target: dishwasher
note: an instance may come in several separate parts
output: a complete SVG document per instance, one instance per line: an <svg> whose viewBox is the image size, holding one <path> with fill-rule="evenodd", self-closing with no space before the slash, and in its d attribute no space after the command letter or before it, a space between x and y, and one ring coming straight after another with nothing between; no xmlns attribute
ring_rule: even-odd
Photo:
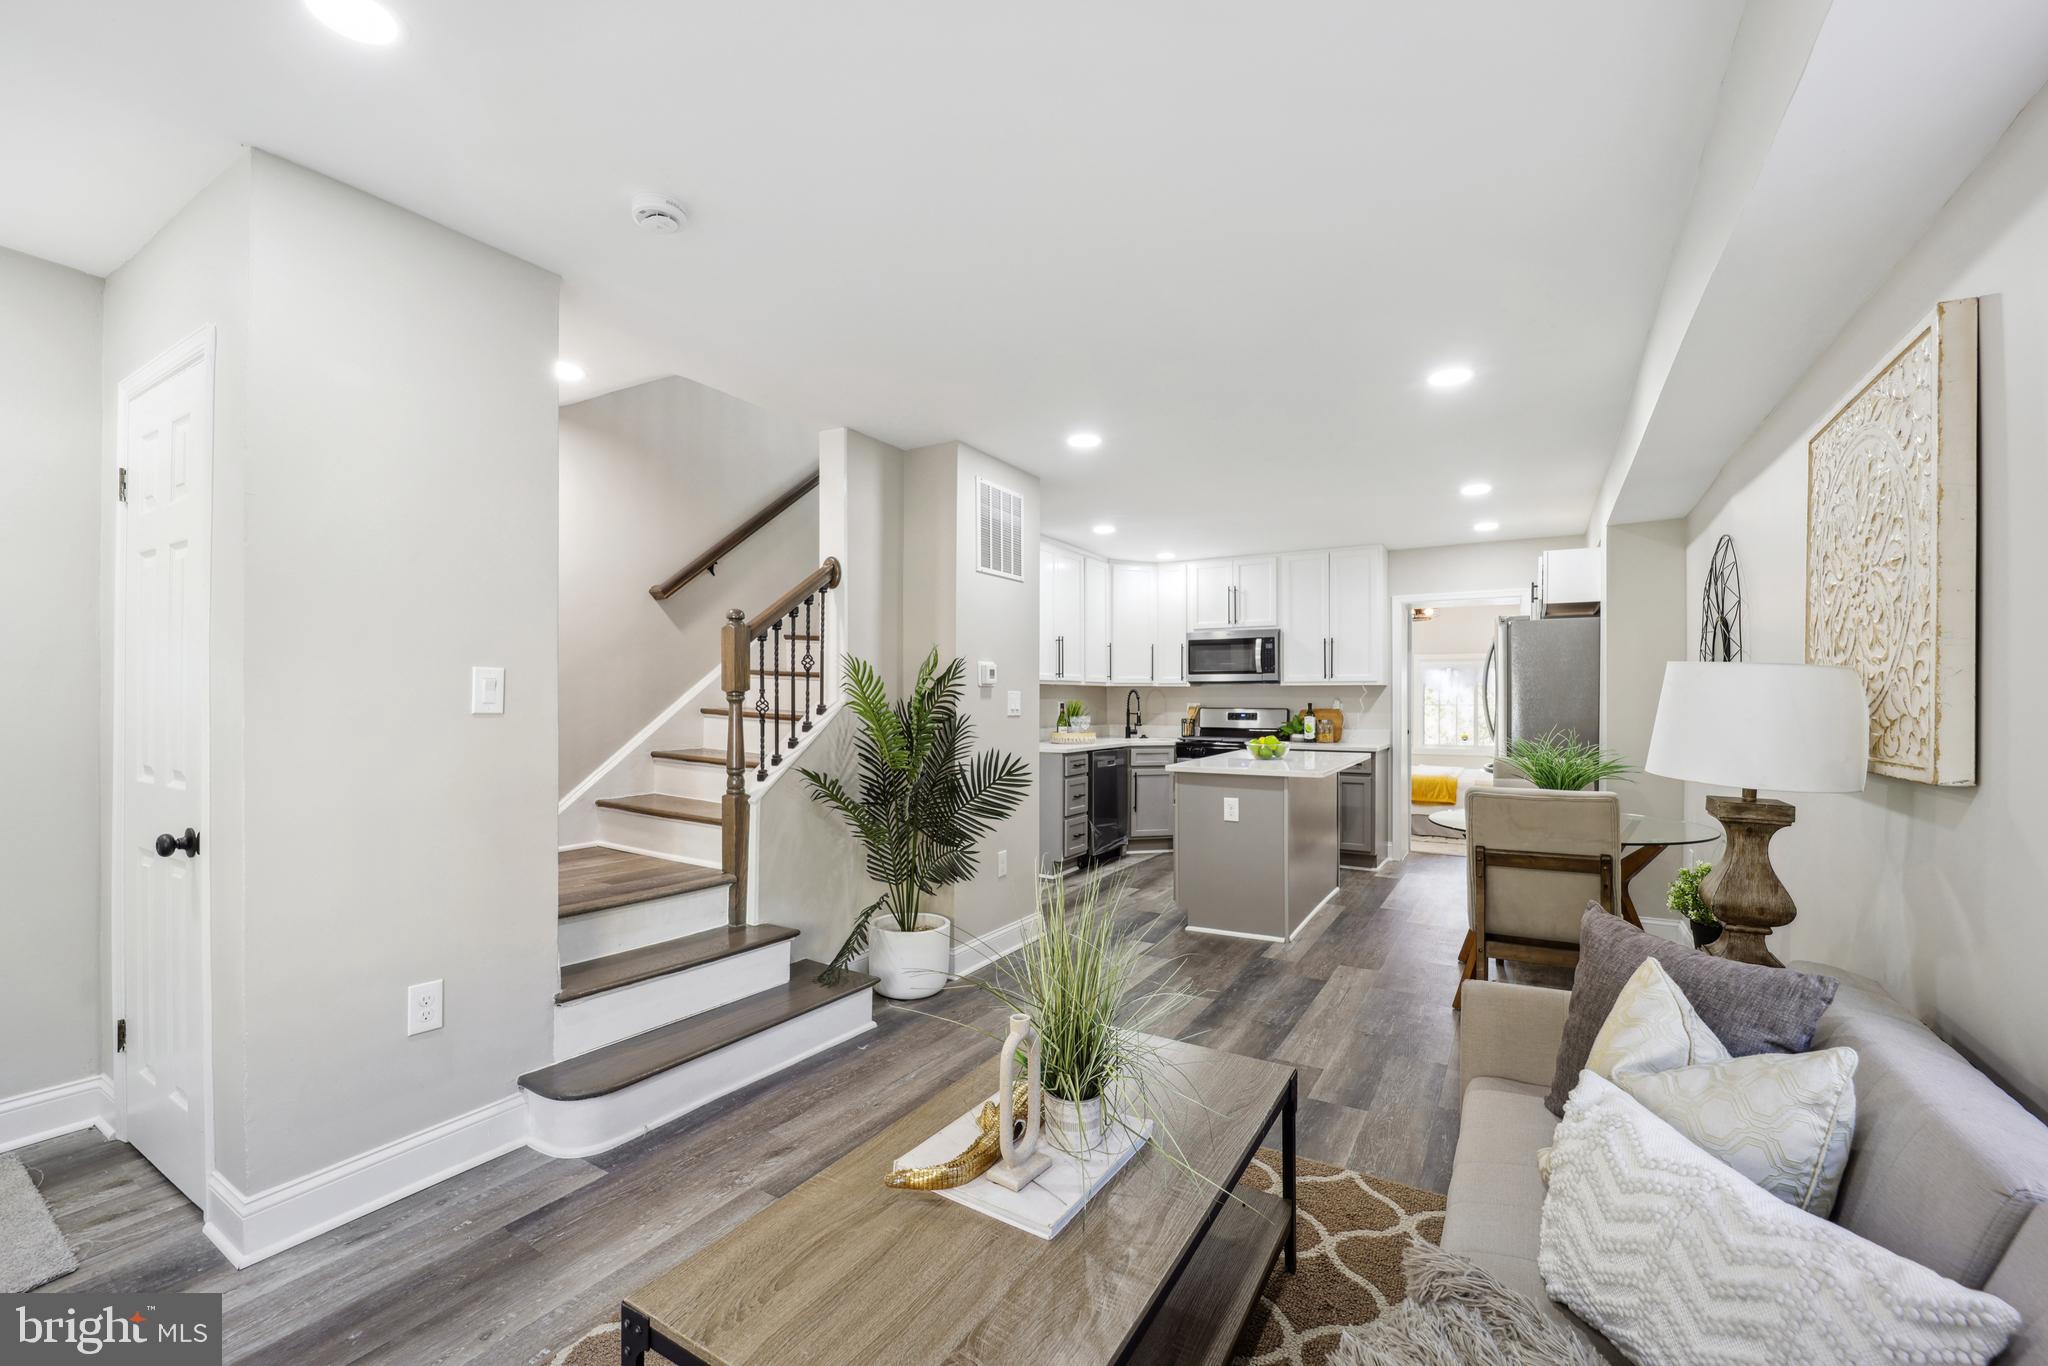
<svg viewBox="0 0 2048 1366"><path fill-rule="evenodd" d="M1129 809L1129 751L1123 748L1096 750L1090 757L1088 815L1090 860L1099 862L1120 855L1128 843L1130 814Z"/></svg>

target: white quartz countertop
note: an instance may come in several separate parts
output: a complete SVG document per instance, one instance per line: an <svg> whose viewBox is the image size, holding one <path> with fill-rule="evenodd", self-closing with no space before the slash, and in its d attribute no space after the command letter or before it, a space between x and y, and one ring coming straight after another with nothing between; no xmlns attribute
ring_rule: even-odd
<svg viewBox="0 0 2048 1366"><path fill-rule="evenodd" d="M1138 747L1151 748L1156 747L1171 748L1176 742L1177 736L1142 735L1128 738L1119 735L1100 735L1094 740L1080 742L1058 743L1043 739L1039 745L1039 754L1082 752L1104 749Z"/></svg>
<svg viewBox="0 0 2048 1366"><path fill-rule="evenodd" d="M1165 766L1168 773L1221 775L1237 777L1283 779L1310 779L1327 778L1364 763L1368 757L1366 752L1340 750L1333 746L1316 745L1292 748L1279 758L1270 760L1254 759L1245 751L1176 762Z"/></svg>

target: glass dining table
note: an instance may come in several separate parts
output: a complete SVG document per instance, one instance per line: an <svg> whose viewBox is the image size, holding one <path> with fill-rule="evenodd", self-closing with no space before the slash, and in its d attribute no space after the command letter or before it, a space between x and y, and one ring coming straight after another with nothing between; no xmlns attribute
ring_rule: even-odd
<svg viewBox="0 0 2048 1366"><path fill-rule="evenodd" d="M1639 927L1641 922L1629 889L1631 881L1668 849L1711 842L1721 837L1722 832L1717 825L1683 819L1624 813L1622 817L1622 843L1624 851L1621 866L1622 913L1628 922ZM1467 827L1467 812L1460 806L1430 813L1430 824L1464 835Z"/></svg>

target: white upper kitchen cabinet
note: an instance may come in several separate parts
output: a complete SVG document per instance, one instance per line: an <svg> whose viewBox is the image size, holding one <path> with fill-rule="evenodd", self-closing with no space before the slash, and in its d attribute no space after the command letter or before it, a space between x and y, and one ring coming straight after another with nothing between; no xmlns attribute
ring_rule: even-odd
<svg viewBox="0 0 2048 1366"><path fill-rule="evenodd" d="M1384 547L1370 546L1333 550L1328 554L1329 648L1329 681L1384 685L1387 681L1390 640L1390 612Z"/></svg>
<svg viewBox="0 0 2048 1366"><path fill-rule="evenodd" d="M1054 542L1043 542L1041 549L1041 582L1039 636L1042 681L1081 681L1083 674L1084 598L1083 556Z"/></svg>
<svg viewBox="0 0 2048 1366"><path fill-rule="evenodd" d="M1281 681L1285 683L1316 683L1329 679L1330 607L1330 555L1327 551L1288 554L1280 558L1280 647Z"/></svg>
<svg viewBox="0 0 2048 1366"><path fill-rule="evenodd" d="M1232 624L1242 626L1277 626L1279 622L1279 558L1273 555L1237 558L1232 562L1236 589L1236 619Z"/></svg>
<svg viewBox="0 0 2048 1366"><path fill-rule="evenodd" d="M1196 630L1238 626L1276 626L1279 619L1279 564L1277 556L1257 556L1189 563L1188 626Z"/></svg>
<svg viewBox="0 0 2048 1366"><path fill-rule="evenodd" d="M1154 682L1158 684L1181 684L1185 678L1185 648L1188 629L1188 574L1186 565L1170 563L1156 566L1156 618L1153 656Z"/></svg>
<svg viewBox="0 0 2048 1366"><path fill-rule="evenodd" d="M1543 615L1590 615L1597 611L1604 598L1604 554L1599 547L1546 551L1539 557L1537 594Z"/></svg>
<svg viewBox="0 0 2048 1366"><path fill-rule="evenodd" d="M1084 670L1081 681L1089 683L1106 683L1110 680L1112 645L1110 562L1093 556L1083 556L1084 605L1082 630Z"/></svg>
<svg viewBox="0 0 2048 1366"><path fill-rule="evenodd" d="M1110 656L1109 682L1143 685L1155 681L1159 606L1158 573L1153 565L1118 562L1111 565Z"/></svg>

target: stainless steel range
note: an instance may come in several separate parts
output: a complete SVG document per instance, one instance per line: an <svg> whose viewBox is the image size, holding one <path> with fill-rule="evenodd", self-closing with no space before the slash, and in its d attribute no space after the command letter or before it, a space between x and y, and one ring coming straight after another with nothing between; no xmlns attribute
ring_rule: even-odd
<svg viewBox="0 0 2048 1366"><path fill-rule="evenodd" d="M1245 749L1251 739L1275 734L1290 720L1291 712L1287 707L1205 706L1198 709L1196 734L1182 738L1175 744L1176 759L1200 758Z"/></svg>

